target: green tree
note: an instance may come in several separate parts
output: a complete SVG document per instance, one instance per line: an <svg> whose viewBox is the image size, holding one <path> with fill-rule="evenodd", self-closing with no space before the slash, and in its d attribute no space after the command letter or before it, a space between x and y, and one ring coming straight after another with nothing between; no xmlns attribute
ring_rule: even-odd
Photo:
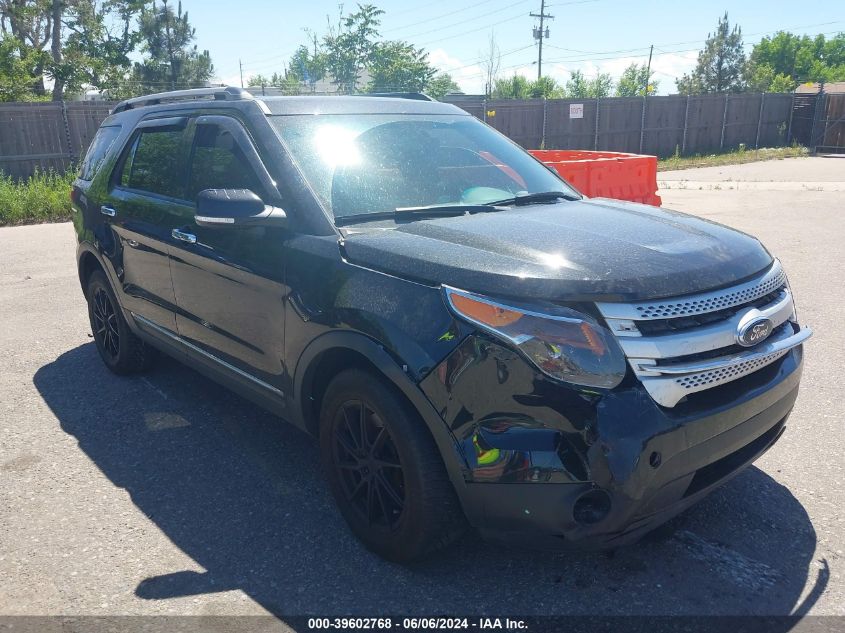
<svg viewBox="0 0 845 633"><path fill-rule="evenodd" d="M562 97L564 93L564 89L551 77L547 76L543 76L532 82L529 87L529 95L533 98L544 98L549 99Z"/></svg>
<svg viewBox="0 0 845 633"><path fill-rule="evenodd" d="M34 97L43 97L46 93L44 81L44 72L49 59L49 49L54 30L52 22L52 0L0 0L0 34L12 37L17 47L17 57L21 60L26 60L33 63L29 70L31 79L30 89Z"/></svg>
<svg viewBox="0 0 845 633"><path fill-rule="evenodd" d="M611 96L613 89L613 78L607 73L598 73L596 77L591 80L587 80L582 71L576 70L571 73L570 78L566 84L565 94L569 98L605 98Z"/></svg>
<svg viewBox="0 0 845 633"><path fill-rule="evenodd" d="M618 97L628 97L643 96L656 92L660 83L652 79L653 73L650 73L646 64L640 65L636 63L631 63L623 72L616 87L615 94Z"/></svg>
<svg viewBox="0 0 845 633"><path fill-rule="evenodd" d="M358 11L348 15L340 15L338 25L330 29L323 39L326 52L326 68L341 92L350 93L356 91L363 70L372 63L377 49L377 42L379 35L380 17L385 12L371 4L364 5L358 4Z"/></svg>
<svg viewBox="0 0 845 633"><path fill-rule="evenodd" d="M20 42L10 35L1 35L0 40L0 101L28 101L34 98L32 87L34 69L39 64L38 53L30 51L29 57L20 58Z"/></svg>
<svg viewBox="0 0 845 633"><path fill-rule="evenodd" d="M165 89L181 89L206 85L214 72L213 66L208 51L199 51L192 43L195 39L195 29L190 25L188 13L183 11L180 1L175 12L169 0L160 0L160 4L153 0L150 8L146 8L141 12L139 20L141 47L147 56L141 63L135 63L130 81L135 92L153 92Z"/></svg>
<svg viewBox="0 0 845 633"><path fill-rule="evenodd" d="M529 80L523 76L514 74L511 78L495 78L491 95L493 98L504 99L523 99L530 98L530 92L531 84Z"/></svg>
<svg viewBox="0 0 845 633"><path fill-rule="evenodd" d="M18 41L18 58L31 60L32 91L37 96L45 95L44 76L49 76L53 81L52 96L54 100L62 99L69 92L76 92L84 86L102 88L124 77L130 66L129 55L138 44L138 34L134 27L137 17L148 0L0 0L0 31Z"/></svg>
<svg viewBox="0 0 845 633"><path fill-rule="evenodd" d="M596 77L589 82L589 96L592 98L605 98L611 96L613 92L614 84L612 76L608 73L598 73Z"/></svg>
<svg viewBox="0 0 845 633"><path fill-rule="evenodd" d="M788 93L793 92L796 86L794 80L786 74L776 74L767 88L768 92L777 93Z"/></svg>
<svg viewBox="0 0 845 633"><path fill-rule="evenodd" d="M430 81L425 89L425 93L433 98L440 100L448 94L460 93L460 87L447 72L438 74Z"/></svg>
<svg viewBox="0 0 845 633"><path fill-rule="evenodd" d="M568 98L588 98L589 94L589 84L582 71L576 70L571 73L569 78L566 83L565 88L565 93Z"/></svg>
<svg viewBox="0 0 845 633"><path fill-rule="evenodd" d="M327 70L327 54L322 48L316 35L308 32L312 46L300 45L289 61L287 76L310 86L312 93L315 89L317 82L325 78Z"/></svg>
<svg viewBox="0 0 845 633"><path fill-rule="evenodd" d="M371 78L367 89L372 92L383 92L398 91L421 92L427 88L437 71L428 63L428 54L422 49L417 48L407 42L397 41L388 41L376 43L368 69Z"/></svg>
<svg viewBox="0 0 845 633"><path fill-rule="evenodd" d="M703 49L699 52L696 67L690 74L686 74L676 81L678 89L682 94L740 92L744 87L744 73L746 62L743 47L741 28L735 25L731 30L727 12L719 19L716 31L708 35Z"/></svg>
<svg viewBox="0 0 845 633"><path fill-rule="evenodd" d="M148 0L67 0L64 9L63 22L65 26L64 44L60 53L53 52L49 72L54 80L53 99L61 99L64 92L75 92L85 86L97 89L104 89L121 82L131 68L130 56L140 42L141 35L133 26Z"/></svg>
<svg viewBox="0 0 845 633"><path fill-rule="evenodd" d="M249 79L247 85L249 87L253 87L272 86L270 78L260 74L251 76Z"/></svg>
<svg viewBox="0 0 845 633"><path fill-rule="evenodd" d="M784 76L791 80L790 91L799 83L807 82L834 81L845 80L845 33L841 33L828 40L821 34L814 37L806 35L801 36L782 31L770 37L766 37L753 46L746 69L747 81L750 89L760 91L782 91L787 85Z"/></svg>

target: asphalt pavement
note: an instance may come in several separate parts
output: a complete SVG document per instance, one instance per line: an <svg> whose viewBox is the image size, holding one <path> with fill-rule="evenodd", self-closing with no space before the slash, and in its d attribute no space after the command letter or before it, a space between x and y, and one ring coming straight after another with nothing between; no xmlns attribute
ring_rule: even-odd
<svg viewBox="0 0 845 633"><path fill-rule="evenodd" d="M472 534L443 554L408 568L381 561L354 541L333 504L320 473L315 441L174 361L164 360L147 376L122 378L109 374L96 354L75 269L73 231L70 224L0 228L0 615L274 614L282 618L305 615L452 614L524 615L563 614L788 614L845 615L843 434L845 350L845 229L845 157L792 159L770 163L661 173L663 205L724 223L758 236L783 262L797 299L799 316L817 332L807 346L803 388L783 439L758 463L641 543L609 553L553 554L523 551L485 544ZM783 182L814 184L782 187Z"/></svg>

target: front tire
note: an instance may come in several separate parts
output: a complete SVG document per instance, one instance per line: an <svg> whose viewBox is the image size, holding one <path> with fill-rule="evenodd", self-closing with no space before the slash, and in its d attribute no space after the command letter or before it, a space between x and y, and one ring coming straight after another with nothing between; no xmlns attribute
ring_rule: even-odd
<svg viewBox="0 0 845 633"><path fill-rule="evenodd" d="M90 324L97 349L102 360L111 371L119 375L124 375L141 372L149 368L154 358L154 350L135 335L128 326L112 289L104 273L98 270L92 273L89 279L86 292Z"/></svg>
<svg viewBox="0 0 845 633"><path fill-rule="evenodd" d="M371 550L392 562L409 562L423 557L455 541L465 529L465 521L456 495L435 442L412 407L394 388L372 373L351 368L339 374L328 387L321 406L320 429L321 460L333 495L352 532Z"/></svg>

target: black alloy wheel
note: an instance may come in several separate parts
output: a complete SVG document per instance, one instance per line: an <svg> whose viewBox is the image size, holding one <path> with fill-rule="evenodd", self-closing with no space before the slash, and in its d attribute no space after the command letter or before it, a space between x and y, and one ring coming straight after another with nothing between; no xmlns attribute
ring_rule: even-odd
<svg viewBox="0 0 845 633"><path fill-rule="evenodd" d="M441 455L432 435L417 411L395 386L374 372L359 368L350 368L333 377L321 399L319 426L321 461L333 496L343 517L356 537L368 548L388 560L405 563L420 559L454 542L465 531L466 523L455 489L450 480Z"/></svg>
<svg viewBox="0 0 845 633"><path fill-rule="evenodd" d="M144 371L150 367L155 357L155 351L133 333L125 319L108 279L102 270L93 271L88 280L85 294L88 302L89 322L98 353L107 367L116 374L125 375Z"/></svg>
<svg viewBox="0 0 845 633"><path fill-rule="evenodd" d="M405 504L405 484L400 457L389 431L377 413L362 401L351 400L346 402L337 410L333 427L333 463L347 500L370 526L377 525L395 530L399 524Z"/></svg>
<svg viewBox="0 0 845 633"><path fill-rule="evenodd" d="M94 336L103 351L113 359L117 360L120 350L120 335L117 323L118 317L114 306L105 289L97 288L93 298L93 304L92 308Z"/></svg>

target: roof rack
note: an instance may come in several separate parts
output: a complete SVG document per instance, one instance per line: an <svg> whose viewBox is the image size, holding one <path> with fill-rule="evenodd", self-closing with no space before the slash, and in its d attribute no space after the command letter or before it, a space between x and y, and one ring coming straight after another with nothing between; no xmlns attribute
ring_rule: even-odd
<svg viewBox="0 0 845 633"><path fill-rule="evenodd" d="M396 98L425 101L434 101L436 100L423 93L419 92L373 92L369 93L364 93L359 96L380 97Z"/></svg>
<svg viewBox="0 0 845 633"><path fill-rule="evenodd" d="M158 104L169 101L196 100L212 97L216 100L228 100L233 101L254 99L250 92L238 87L226 86L179 90L147 95L133 98L122 101L111 111L114 114L138 107Z"/></svg>

